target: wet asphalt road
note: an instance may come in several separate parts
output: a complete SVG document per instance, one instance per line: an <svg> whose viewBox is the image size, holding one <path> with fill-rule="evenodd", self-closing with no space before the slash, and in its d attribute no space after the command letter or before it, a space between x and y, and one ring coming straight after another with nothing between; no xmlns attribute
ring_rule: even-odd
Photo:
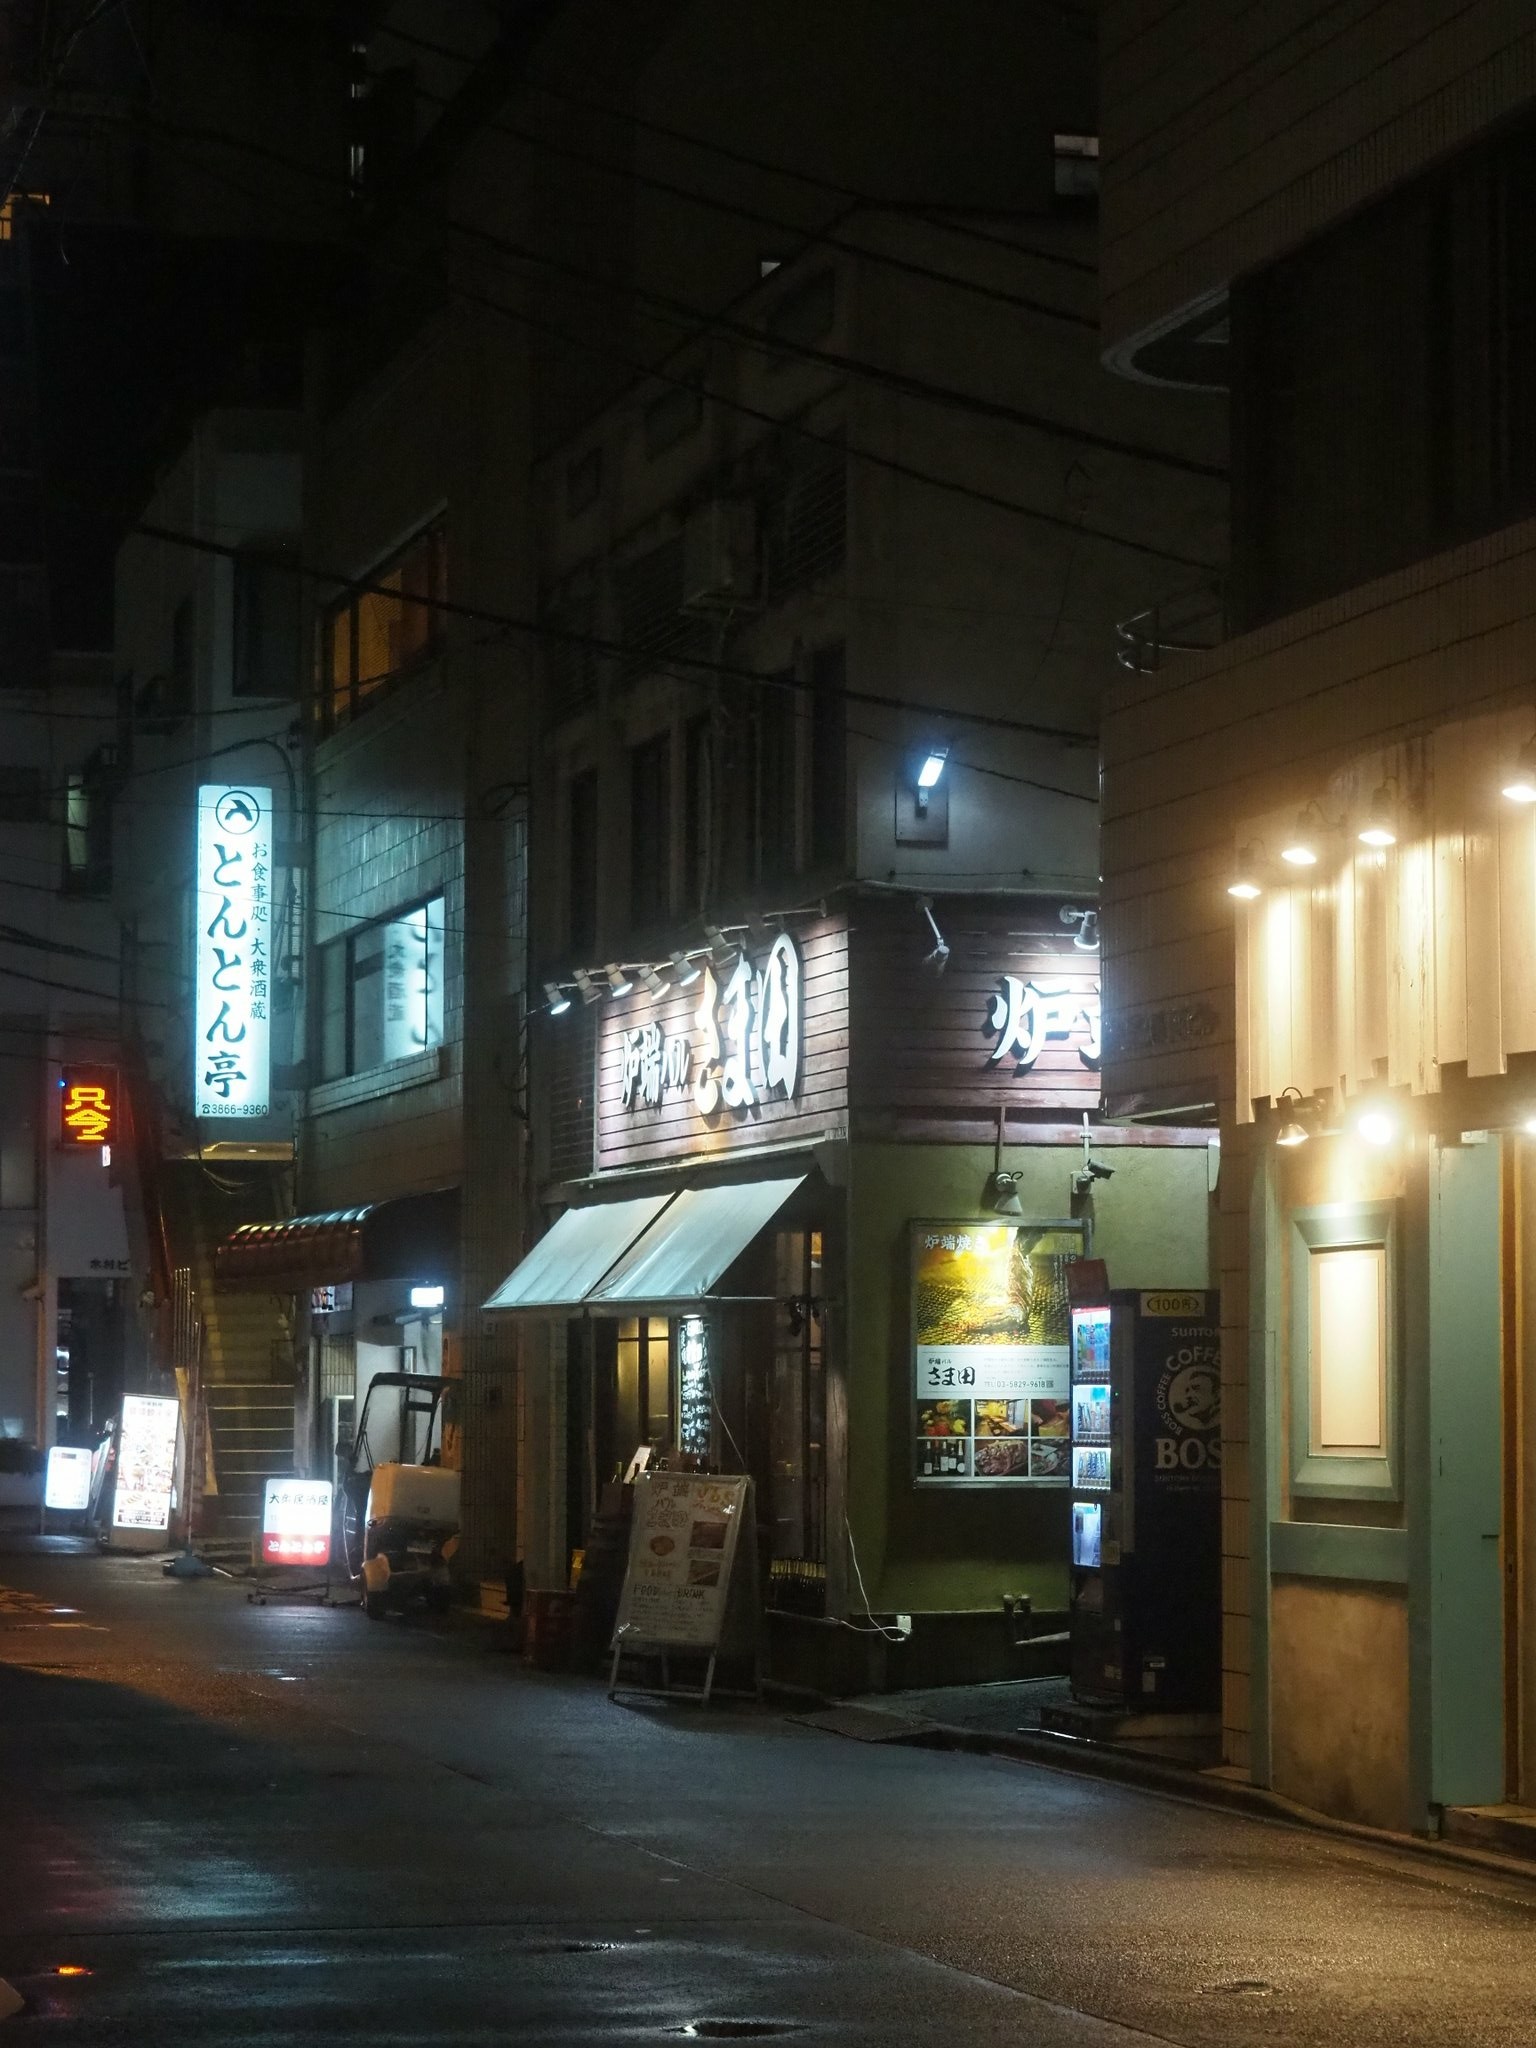
<svg viewBox="0 0 1536 2048"><path fill-rule="evenodd" d="M527 1673L487 1626L364 1620L355 1610L253 1605L229 1582L168 1583L155 1565L0 1537L0 1972L28 1997L29 2011L0 2023L0 2044L206 2044L627 2044L714 2037L855 2044L1028 2044L1028 2048L1135 2048L1136 2043L1529 2044L1536 2042L1536 1886L1427 1868L1419 1861L1012 1762L846 1742L752 1708L610 1704L594 1683Z"/></svg>

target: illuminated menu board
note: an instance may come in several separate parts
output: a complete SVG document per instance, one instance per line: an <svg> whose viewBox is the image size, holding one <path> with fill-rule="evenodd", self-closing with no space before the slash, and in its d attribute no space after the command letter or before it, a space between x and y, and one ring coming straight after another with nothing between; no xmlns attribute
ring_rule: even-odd
<svg viewBox="0 0 1536 2048"><path fill-rule="evenodd" d="M1082 1235L1066 1226L964 1222L911 1224L914 1402L913 1475L917 1485L1067 1483L1070 1469L1070 1371L1066 1267L1083 1252Z"/></svg>
<svg viewBox="0 0 1536 2048"><path fill-rule="evenodd" d="M176 1399L128 1396L123 1401L112 1521L115 1528L159 1531L168 1528L172 1500L180 1407Z"/></svg>

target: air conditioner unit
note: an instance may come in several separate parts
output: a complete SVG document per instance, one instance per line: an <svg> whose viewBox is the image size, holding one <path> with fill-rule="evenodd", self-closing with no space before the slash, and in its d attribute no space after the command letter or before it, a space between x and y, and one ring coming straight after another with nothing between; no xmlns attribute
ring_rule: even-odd
<svg viewBox="0 0 1536 2048"><path fill-rule="evenodd" d="M686 517L683 536L683 609L697 611L732 609L756 599L758 588L758 557L755 506L746 498L714 498L694 508Z"/></svg>

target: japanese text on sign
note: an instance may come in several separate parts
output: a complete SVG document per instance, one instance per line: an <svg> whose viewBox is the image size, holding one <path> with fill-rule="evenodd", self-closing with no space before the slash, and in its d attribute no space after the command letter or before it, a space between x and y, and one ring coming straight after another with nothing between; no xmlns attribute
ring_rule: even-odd
<svg viewBox="0 0 1536 2048"><path fill-rule="evenodd" d="M267 1563L325 1565L330 1558L332 1519L332 1487L329 1481L279 1477L265 1481L262 1532L262 1560Z"/></svg>
<svg viewBox="0 0 1536 2048"><path fill-rule="evenodd" d="M1019 1070L1033 1066L1050 1043L1078 1038L1077 1052L1084 1065L1095 1065L1100 1057L1100 1001L1097 989L1074 989L1065 984L1044 985L1005 974L991 1000L988 1023L998 1042L988 1060L994 1064L1012 1055Z"/></svg>
<svg viewBox="0 0 1536 2048"><path fill-rule="evenodd" d="M248 1118L264 1116L269 1109L273 880L270 788L243 785L203 785L199 792L196 913L197 943L194 1098L198 1117Z"/></svg>
<svg viewBox="0 0 1536 2048"><path fill-rule="evenodd" d="M115 1119L116 1075L106 1069L68 1069L61 1076L61 1140L67 1146L97 1147L113 1142Z"/></svg>

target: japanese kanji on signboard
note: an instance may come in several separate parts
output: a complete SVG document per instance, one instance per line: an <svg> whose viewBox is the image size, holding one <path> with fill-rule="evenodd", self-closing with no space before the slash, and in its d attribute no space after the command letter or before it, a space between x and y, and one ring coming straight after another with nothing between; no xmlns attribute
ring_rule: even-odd
<svg viewBox="0 0 1536 2048"><path fill-rule="evenodd" d="M115 1070L97 1067L70 1067L62 1070L60 1076L60 1141L68 1148L109 1146L115 1137L117 1093L117 1076Z"/></svg>
<svg viewBox="0 0 1536 2048"><path fill-rule="evenodd" d="M271 789L252 785L203 785L199 792L196 913L197 953L194 1058L195 1112L199 1118L252 1118L266 1115L269 1107L274 873L272 861Z"/></svg>

